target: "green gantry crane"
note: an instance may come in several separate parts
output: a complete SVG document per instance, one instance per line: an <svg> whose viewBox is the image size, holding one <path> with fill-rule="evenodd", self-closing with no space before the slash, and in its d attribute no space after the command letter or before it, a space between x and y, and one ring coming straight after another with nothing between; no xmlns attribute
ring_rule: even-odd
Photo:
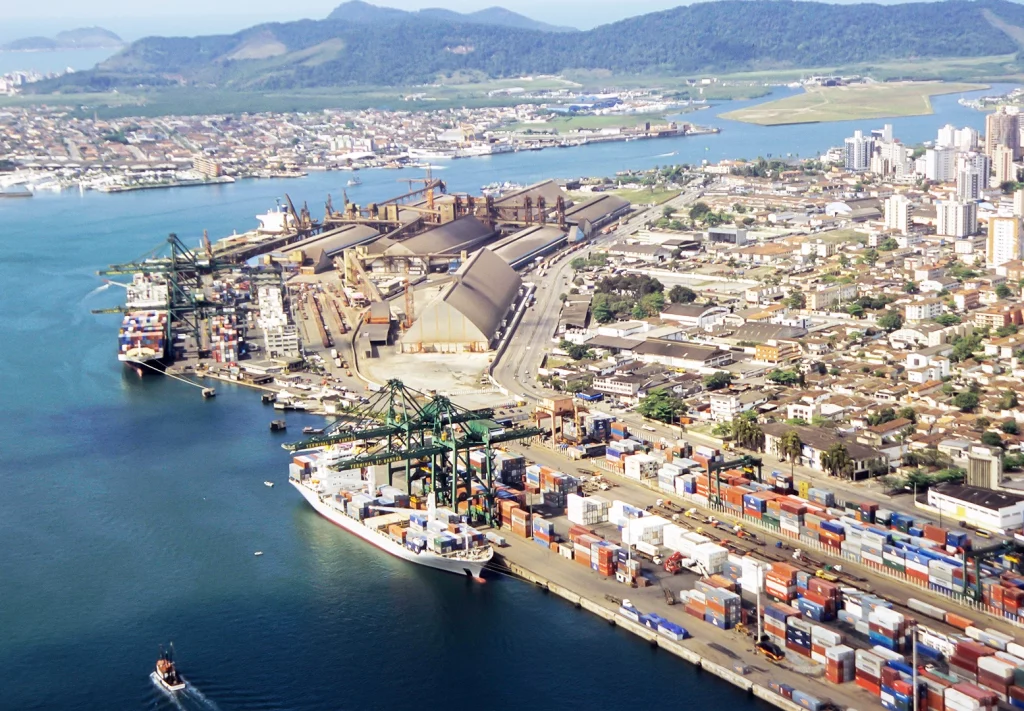
<svg viewBox="0 0 1024 711"><path fill-rule="evenodd" d="M240 266L228 261L213 258L210 246L206 239L206 257L201 257L183 243L173 232L167 240L141 259L129 263L113 264L97 273L101 276L116 276L140 273L161 274L165 276L168 286L168 303L166 307L168 314L166 338L169 353L173 353L174 334L182 332L192 333L197 345L201 343L202 320L221 309L223 305L206 299L202 281L204 275L235 269L240 269L251 276L250 287L254 290L257 282L265 283L272 278L277 285L281 283L280 267L275 268ZM93 313L126 313L129 309L123 305L115 308L93 310ZM153 256L165 248L169 246L169 256Z"/></svg>
<svg viewBox="0 0 1024 711"><path fill-rule="evenodd" d="M493 447L500 443L521 440L543 435L545 431L537 427L502 428L493 421L494 412L491 408L468 409L455 405L448 397L441 395L430 396L407 387L400 380L392 379L364 405L353 408L321 434L301 441L282 445L288 452L360 441L364 451L339 461L331 467L340 471L375 465L387 465L389 485L394 483L395 463L404 462L406 489L410 494L413 481L425 475L429 477L426 491L433 492L438 504L455 507L466 497L471 497L474 482L483 487L485 503L481 510L469 513L481 516L489 523L496 524L493 470ZM479 474L474 475L469 453L478 450L484 451L484 463ZM461 498L460 487L465 490Z"/></svg>

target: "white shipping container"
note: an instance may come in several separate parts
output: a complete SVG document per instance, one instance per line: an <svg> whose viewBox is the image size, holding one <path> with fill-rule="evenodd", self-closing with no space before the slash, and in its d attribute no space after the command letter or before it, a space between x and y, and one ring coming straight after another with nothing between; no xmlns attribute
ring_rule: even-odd
<svg viewBox="0 0 1024 711"><path fill-rule="evenodd" d="M944 696L944 700L946 708L955 709L958 711L975 711L981 708L981 702L954 688L950 687L945 690Z"/></svg>
<svg viewBox="0 0 1024 711"><path fill-rule="evenodd" d="M1005 651L1017 657L1024 659L1024 645L1021 645L1015 642L1009 642L1007 646Z"/></svg>
<svg viewBox="0 0 1024 711"><path fill-rule="evenodd" d="M826 647L833 647L841 644L843 640L842 634L821 625L812 625L811 636L812 641L820 644Z"/></svg>
<svg viewBox="0 0 1024 711"><path fill-rule="evenodd" d="M709 574L712 574L721 572L728 558L729 553L727 549L716 544L710 543L704 543L697 546L693 549L693 558L704 567Z"/></svg>
<svg viewBox="0 0 1024 711"><path fill-rule="evenodd" d="M983 656L978 659L978 668L984 670L997 676L1007 683L1012 683L1015 666L1007 661L991 656Z"/></svg>

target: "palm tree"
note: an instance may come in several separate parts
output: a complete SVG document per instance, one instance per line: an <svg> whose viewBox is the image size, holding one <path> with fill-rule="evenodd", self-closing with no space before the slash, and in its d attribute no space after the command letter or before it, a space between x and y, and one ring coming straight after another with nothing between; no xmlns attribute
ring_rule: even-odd
<svg viewBox="0 0 1024 711"><path fill-rule="evenodd" d="M843 443L835 443L821 456L821 462L824 469L832 476L836 477L847 478L853 474L854 466L854 461L850 456L847 449Z"/></svg>
<svg viewBox="0 0 1024 711"><path fill-rule="evenodd" d="M754 420L743 417L733 420L731 428L734 440L738 446L757 451L761 451L763 449L765 437L762 429Z"/></svg>
<svg viewBox="0 0 1024 711"><path fill-rule="evenodd" d="M799 434L796 430L789 430L782 436L778 449L780 455L791 462L791 478L795 476L795 464L801 457L803 444Z"/></svg>

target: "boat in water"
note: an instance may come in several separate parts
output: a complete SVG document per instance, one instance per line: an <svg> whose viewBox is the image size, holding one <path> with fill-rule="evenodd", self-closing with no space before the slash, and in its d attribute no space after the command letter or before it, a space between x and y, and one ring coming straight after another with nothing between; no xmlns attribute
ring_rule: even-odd
<svg viewBox="0 0 1024 711"><path fill-rule="evenodd" d="M175 693L186 689L186 681L178 672L173 659L173 645L166 651L161 649L159 658L156 663L155 671L150 675L154 682L169 693Z"/></svg>
<svg viewBox="0 0 1024 711"><path fill-rule="evenodd" d="M480 579L482 571L494 556L493 549L484 534L463 523L453 511L435 506L433 495L427 496L427 510L411 508L409 496L396 487L375 485L375 467L337 471L330 466L351 455L351 451L336 447L311 449L296 453L289 468L289 481L318 513L331 522L397 558L451 573Z"/></svg>
<svg viewBox="0 0 1024 711"><path fill-rule="evenodd" d="M357 177L353 177L347 181L346 185L349 187L358 186L362 184L361 178Z"/></svg>
<svg viewBox="0 0 1024 711"><path fill-rule="evenodd" d="M130 311L124 315L119 332L119 346L118 359L141 376L156 371L161 371L165 365L164 359L167 345L167 329L168 313L164 311Z"/></svg>

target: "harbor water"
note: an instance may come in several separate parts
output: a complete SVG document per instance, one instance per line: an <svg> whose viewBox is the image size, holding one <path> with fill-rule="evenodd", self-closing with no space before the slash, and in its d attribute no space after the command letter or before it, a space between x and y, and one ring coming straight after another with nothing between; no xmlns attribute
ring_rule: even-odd
<svg viewBox="0 0 1024 711"><path fill-rule="evenodd" d="M498 578L479 585L393 559L318 517L285 482L287 458L279 443L316 419L289 414L290 435L271 435L266 426L273 416L253 392L218 383L218 398L204 402L198 390L160 376L141 379L122 369L115 356L118 315L94 316L89 310L119 304L124 291L105 284L94 272L109 263L144 257L172 231L196 245L205 228L213 238L255 227L254 214L264 212L286 193L319 215L328 192L338 205L347 173L313 173L307 178L121 194L41 194L29 200L0 201L0 368L5 406L0 413L3 495L0 499L0 709L124 709L149 708L294 709L412 709L439 702L491 709L591 707L632 708L683 699L695 708L751 705L745 695L581 611L520 583ZM766 129L721 121L723 132L715 136L610 144L455 161L440 166L451 190L474 190L493 181L613 174L617 170L736 156L815 154L851 133L850 123ZM896 135L911 143L930 138L942 123L981 126L984 116L957 105L955 96L935 99L937 115L895 120ZM148 677L161 643L174 640L182 671L195 687L174 703L155 689ZM405 191L402 180L421 171L365 171L348 196L359 203ZM699 113L701 123L717 123L717 109ZM883 122L857 122L867 130Z"/></svg>

